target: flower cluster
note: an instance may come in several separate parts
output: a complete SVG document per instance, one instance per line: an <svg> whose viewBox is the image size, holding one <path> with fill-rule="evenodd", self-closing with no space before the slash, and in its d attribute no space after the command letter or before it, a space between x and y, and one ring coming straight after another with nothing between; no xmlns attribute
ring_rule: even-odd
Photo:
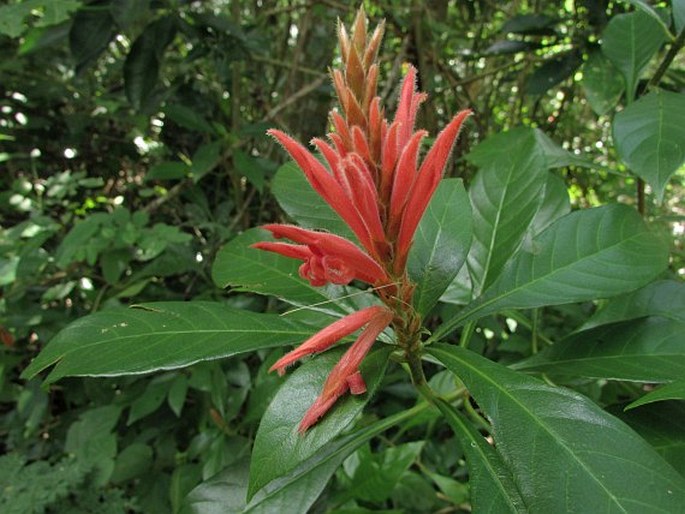
<svg viewBox="0 0 685 514"><path fill-rule="evenodd" d="M462 124L471 112L467 110L458 113L439 135L419 166L419 151L427 131L414 129L417 112L426 95L416 91L416 69L410 66L401 86L397 110L392 121L387 120L377 92L378 68L376 61L384 29L382 22L369 36L364 10L360 9L355 20L351 38L343 25L339 23L338 35L343 67L332 71L332 78L342 111L332 110L330 120L334 131L328 134L328 141L316 137L312 142L324 158L324 164L299 143L281 131L273 129L268 133L277 139L299 166L314 190L322 197L351 229L361 246L331 233L304 229L293 225L273 224L264 227L277 239L285 239L291 242L258 242L253 247L304 261L298 271L315 287L329 283L345 285L356 279L373 286L383 304L365 309L342 318L318 333L274 364L272 368L282 374L286 367L304 356L324 351L338 341L364 327L359 336L331 372L325 383L321 394L307 412L300 425L301 433L317 422L344 393L363 394L367 389L358 367L381 332L391 324L404 354L415 353L419 344L420 318L410 304L414 286L405 270L408 256L418 224L436 189Z"/></svg>

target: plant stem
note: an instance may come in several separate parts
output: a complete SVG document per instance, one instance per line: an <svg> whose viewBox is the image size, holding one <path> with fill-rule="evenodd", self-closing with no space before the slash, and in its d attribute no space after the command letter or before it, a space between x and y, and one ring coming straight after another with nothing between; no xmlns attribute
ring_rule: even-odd
<svg viewBox="0 0 685 514"><path fill-rule="evenodd" d="M677 37L673 42L669 50L660 64L657 70L648 83L646 89L650 89L655 86L657 86L663 76L681 48L685 45L685 28L682 29Z"/></svg>

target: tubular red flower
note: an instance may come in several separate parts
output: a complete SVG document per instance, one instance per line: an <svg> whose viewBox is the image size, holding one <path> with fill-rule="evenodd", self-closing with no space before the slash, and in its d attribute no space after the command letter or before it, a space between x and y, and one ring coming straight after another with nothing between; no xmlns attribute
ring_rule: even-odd
<svg viewBox="0 0 685 514"><path fill-rule="evenodd" d="M397 235L403 211L417 174L417 169L418 155L422 139L427 135L427 131L421 130L415 133L404 148L397 163L394 173L394 179L392 189L388 222L389 235L392 239Z"/></svg>
<svg viewBox="0 0 685 514"><path fill-rule="evenodd" d="M366 386L359 371L359 366L382 331L389 325L393 318L393 313L382 307L378 307L368 324L357 339L333 368L325 382L321 393L306 413L299 426L299 431L303 433L320 419L335 403L339 398L349 390L353 394L361 394L366 391Z"/></svg>
<svg viewBox="0 0 685 514"><path fill-rule="evenodd" d="M262 227L271 232L275 238L285 238L306 246L312 254L308 255L297 245L290 245L281 243L265 242L254 243L253 247L304 260L307 265L300 269L301 275L315 285L322 285L328 282L339 284L347 284L354 278L358 279L373 285L389 281L387 273L377 262L351 242L344 238L330 233L308 230L293 225L277 224L270 224Z"/></svg>
<svg viewBox="0 0 685 514"><path fill-rule="evenodd" d="M398 149L401 151L407 143L411 136L414 128L417 113L420 105L428 96L424 93L416 93L416 69L410 65L402 85L399 102L394 121L399 124L398 143Z"/></svg>
<svg viewBox="0 0 685 514"><path fill-rule="evenodd" d="M386 308L379 306L373 306L356 312L341 318L312 336L294 350L288 353L276 362L268 371L278 371L279 375L283 375L286 368L302 358L308 355L325 351L338 341L350 335L368 323L375 318L389 312Z"/></svg>
<svg viewBox="0 0 685 514"><path fill-rule="evenodd" d="M472 114L472 110L464 110L457 114L438 136L434 144L424 159L405 207L396 244L396 250L395 271L403 270L406 263L406 259L418 224L442 176L446 163L458 134L465 119Z"/></svg>
<svg viewBox="0 0 685 514"><path fill-rule="evenodd" d="M352 230L366 249L373 252L374 248L370 234L362 217L336 180L329 174L323 164L319 161L307 150L300 144L279 130L272 129L267 132L278 140L298 164L314 189L340 216Z"/></svg>

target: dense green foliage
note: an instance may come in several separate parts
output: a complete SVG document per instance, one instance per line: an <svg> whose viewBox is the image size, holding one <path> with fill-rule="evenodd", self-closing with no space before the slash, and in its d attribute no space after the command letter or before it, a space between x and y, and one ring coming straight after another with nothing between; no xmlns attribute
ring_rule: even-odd
<svg viewBox="0 0 685 514"><path fill-rule="evenodd" d="M346 235L350 232L264 132L274 125L306 141L325 132L333 91L326 68L338 59L333 34L336 18L351 20L357 1L9 0L0 5L0 181L0 339L0 510L4 512L365 512L682 512L685 507L685 204L685 58L685 2L583 0L561 2L511 1L366 2L370 19L386 18L379 92L392 112L405 62L418 67L421 89L430 93L418 122L434 136L460 108L474 109L447 172L419 227L408 270L418 286L413 302L425 320L426 370L434 397L427 400L415 390L385 334L362 366L369 393L345 398L303 438L295 428L341 352L333 350L306 362L284 379L266 371L286 350L343 314L368 305L372 296L353 286L312 287L297 276L297 263L248 247L265 236L259 225L281 219Z"/></svg>

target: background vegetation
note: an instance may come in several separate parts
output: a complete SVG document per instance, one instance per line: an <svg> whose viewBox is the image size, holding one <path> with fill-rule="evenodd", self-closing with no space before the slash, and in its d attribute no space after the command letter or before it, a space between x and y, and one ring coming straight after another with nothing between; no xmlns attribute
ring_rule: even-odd
<svg viewBox="0 0 685 514"><path fill-rule="evenodd" d="M341 1L9 0L0 9L0 164L2 171L0 254L0 446L1 511L6 512L218 512L244 500L210 486L219 472L222 482L241 484L259 422L282 381L265 372L278 354L267 350L156 374L100 378L69 377L42 389L40 378L20 378L21 371L58 332L81 316L135 303L177 300L212 300L247 311L272 312L283 308L276 299L220 287L212 279L212 265L220 248L247 228L285 218L270 190L285 155L264 133L274 125L305 141L324 132L333 94L327 69L337 58L333 34L337 17L350 21L358 3ZM371 20L386 19L386 35L381 52L381 95L391 112L406 62L419 68L420 88L430 94L418 120L434 136L458 110L469 107L476 112L458 144L448 175L462 177L468 185L484 162L471 150L490 136L522 126L538 128L538 143L557 156L555 177L563 180L574 209L617 202L634 207L670 245L668 303L674 312L683 307L685 189L683 168L685 61L682 53L685 3L595 0L541 1L368 1L366 8ZM470 508L464 454L446 422L427 415L421 425L406 419L394 432L364 445L346 460L313 508L317 511L363 512L362 508L410 512L461 511ZM595 301L488 315L469 327L470 347L502 363L515 362L580 327L602 302ZM681 473L685 473L685 410L678 400L655 403L624 416ZM616 412L661 380L612 381L590 375L566 383ZM417 404L416 394L399 367L382 378L382 392L365 409L361 425L401 413ZM668 113L668 123L655 122L655 139L642 147L612 133L619 113L631 105L640 107L629 121L650 123L654 112ZM457 313L465 294L456 284L428 319L431 327ZM658 171L641 159L661 143L673 149ZM455 388L452 380L436 372L433 385L448 392ZM487 423L467 400L462 407L477 425ZM638 50L627 63L620 50L637 41ZM627 13L632 15L630 29L610 22ZM685 349L670 359L685 370Z"/></svg>

